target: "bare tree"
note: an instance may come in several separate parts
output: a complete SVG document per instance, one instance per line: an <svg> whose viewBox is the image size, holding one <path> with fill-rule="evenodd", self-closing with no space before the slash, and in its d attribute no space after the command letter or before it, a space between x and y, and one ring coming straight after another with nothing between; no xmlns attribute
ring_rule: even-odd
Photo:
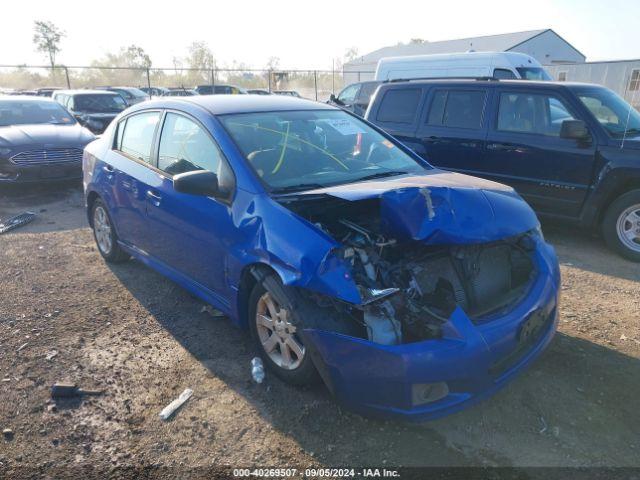
<svg viewBox="0 0 640 480"><path fill-rule="evenodd" d="M66 35L64 31L60 29L50 21L34 21L34 31L33 42L35 45L37 51L43 53L49 60L52 70L55 66L56 57L60 50L60 43L63 37Z"/></svg>
<svg viewBox="0 0 640 480"><path fill-rule="evenodd" d="M266 65L266 69L269 70L277 70L279 67L280 62L280 58L276 56L270 56L268 60Z"/></svg>
<svg viewBox="0 0 640 480"><path fill-rule="evenodd" d="M344 57L344 63L347 63L354 60L358 57L358 48L354 46L352 46L346 50Z"/></svg>

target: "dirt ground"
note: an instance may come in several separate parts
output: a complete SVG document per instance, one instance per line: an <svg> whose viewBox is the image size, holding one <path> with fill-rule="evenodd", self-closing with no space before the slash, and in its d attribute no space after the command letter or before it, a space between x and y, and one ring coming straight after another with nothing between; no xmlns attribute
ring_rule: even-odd
<svg viewBox="0 0 640 480"><path fill-rule="evenodd" d="M42 189L15 189L0 193L0 218L29 209L39 214L33 223L0 236L0 429L11 429L13 433L0 439L0 475L56 467L92 466L107 471L117 466L166 466L178 473L195 466L337 466L640 466L640 266L622 259L607 250L601 240L583 232L545 225L545 235L559 253L563 278L560 328L554 342L536 364L491 399L461 413L417 426L369 420L340 409L323 386L305 389L289 387L270 374L261 386L251 382L249 363L255 352L246 334L225 320L202 312L203 303L137 261L111 267L100 258L86 221L80 184ZM49 395L52 383L68 379L88 389L103 389L105 395L53 404ZM187 387L194 389L193 398L168 422L161 421L157 413Z"/></svg>

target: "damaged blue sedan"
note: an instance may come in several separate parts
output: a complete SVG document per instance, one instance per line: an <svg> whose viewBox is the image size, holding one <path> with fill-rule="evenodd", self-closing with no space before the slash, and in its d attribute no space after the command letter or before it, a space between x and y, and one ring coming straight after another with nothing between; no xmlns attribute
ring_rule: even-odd
<svg viewBox="0 0 640 480"><path fill-rule="evenodd" d="M133 256L227 314L233 322L249 330L266 365L280 378L296 385L321 379L340 402L363 414L421 421L452 413L492 394L531 363L550 342L556 329L560 278L556 254L544 240L535 214L509 186L436 169L387 134L354 115L324 104L277 96L234 96L218 95L153 101L133 106L117 117L102 137L86 147L83 163L87 211L100 254L109 262L122 262Z"/></svg>

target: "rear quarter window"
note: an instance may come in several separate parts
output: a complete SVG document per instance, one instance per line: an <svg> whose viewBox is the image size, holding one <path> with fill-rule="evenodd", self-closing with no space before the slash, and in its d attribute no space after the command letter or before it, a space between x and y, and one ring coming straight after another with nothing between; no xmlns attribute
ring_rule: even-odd
<svg viewBox="0 0 640 480"><path fill-rule="evenodd" d="M421 96L421 88L407 88L405 89L392 89L385 92L380 104L376 118L378 122L385 122L407 124L412 124L415 119Z"/></svg>

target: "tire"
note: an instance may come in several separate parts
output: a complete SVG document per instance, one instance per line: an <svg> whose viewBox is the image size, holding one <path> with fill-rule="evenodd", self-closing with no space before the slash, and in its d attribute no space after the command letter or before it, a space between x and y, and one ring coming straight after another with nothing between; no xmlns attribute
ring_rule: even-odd
<svg viewBox="0 0 640 480"><path fill-rule="evenodd" d="M129 255L121 249L118 243L118 239L106 206L100 199L96 199L91 208L91 223L97 248L102 257L109 263L121 263L129 259Z"/></svg>
<svg viewBox="0 0 640 480"><path fill-rule="evenodd" d="M310 385L318 382L319 376L312 362L310 353L305 347L298 332L302 327L300 320L295 308L296 300L290 289L284 288L276 275L269 275L261 282L257 282L249 296L248 315L249 327L260 356L265 364L274 374L287 383L294 385ZM267 307L270 300L277 313L276 321L271 323L271 329L266 326L264 318L260 321L258 314L272 320L274 309ZM298 354L290 346L292 341L298 345ZM283 350L289 350L289 362Z"/></svg>
<svg viewBox="0 0 640 480"><path fill-rule="evenodd" d="M603 235L608 246L622 256L628 259L636 262L640 262L640 190L633 190L618 197L608 208L605 214L602 224Z"/></svg>

